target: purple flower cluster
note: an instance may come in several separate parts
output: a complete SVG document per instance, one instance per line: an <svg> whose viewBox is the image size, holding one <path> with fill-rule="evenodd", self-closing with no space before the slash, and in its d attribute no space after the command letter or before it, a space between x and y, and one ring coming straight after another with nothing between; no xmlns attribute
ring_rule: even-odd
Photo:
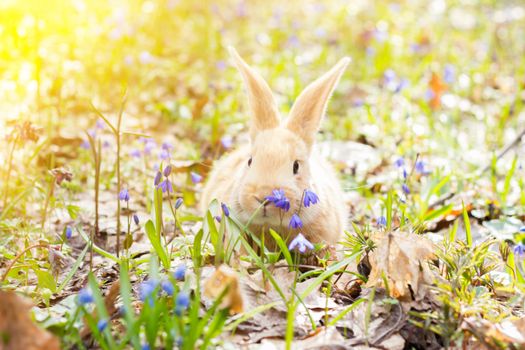
<svg viewBox="0 0 525 350"><path fill-rule="evenodd" d="M171 173L171 169L172 169L170 165L169 165L164 168L164 169L162 173L158 171L155 177L154 182L155 187L161 189L163 193L169 193L173 192L173 187L171 181L169 180L169 176ZM161 181L163 176L164 174L164 179L165 180Z"/></svg>
<svg viewBox="0 0 525 350"><path fill-rule="evenodd" d="M265 198L268 201L272 203L278 208L283 209L286 213L290 208L290 203L283 190L281 189L277 189L272 191L272 195Z"/></svg>

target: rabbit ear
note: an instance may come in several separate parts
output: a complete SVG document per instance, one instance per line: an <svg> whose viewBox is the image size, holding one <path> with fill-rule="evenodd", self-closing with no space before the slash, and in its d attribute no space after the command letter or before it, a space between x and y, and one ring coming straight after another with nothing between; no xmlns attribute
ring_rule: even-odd
<svg viewBox="0 0 525 350"><path fill-rule="evenodd" d="M315 135L319 128L321 120L325 112L328 100L351 58L345 57L338 62L332 69L306 87L296 100L291 109L286 125L287 128L293 131L301 137L309 147L315 142Z"/></svg>
<svg viewBox="0 0 525 350"><path fill-rule="evenodd" d="M257 132L266 129L277 128L280 124L280 119L276 103L271 90L265 80L242 59L234 48L230 46L228 50L242 76L247 89L249 103L253 113L253 116L250 129L250 135L253 141Z"/></svg>

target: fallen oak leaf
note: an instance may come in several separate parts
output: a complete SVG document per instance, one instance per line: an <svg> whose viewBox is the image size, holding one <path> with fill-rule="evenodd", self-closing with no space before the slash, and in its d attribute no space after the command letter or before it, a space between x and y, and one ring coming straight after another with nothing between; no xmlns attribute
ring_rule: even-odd
<svg viewBox="0 0 525 350"><path fill-rule="evenodd" d="M242 295L240 291L239 278L236 272L227 266L225 265L220 265L204 283L204 295L211 299L215 299L222 295L227 287L228 288L219 307L229 309L230 314L242 313L244 309L244 304Z"/></svg>
<svg viewBox="0 0 525 350"><path fill-rule="evenodd" d="M0 349L5 350L16 350L20 349L29 350L60 350L60 345L59 340L49 332L42 329L33 323L30 314L31 303L26 299L11 291L0 291Z"/></svg>
<svg viewBox="0 0 525 350"><path fill-rule="evenodd" d="M426 262L429 259L434 255L434 246L432 242L420 235L411 233L397 232L388 232L378 234L371 239L376 243L376 247L369 255L369 259L371 267L371 271L366 287L382 287L387 289L390 296L402 300L411 301L409 300L421 301L427 294L429 287L433 280L433 276Z"/></svg>

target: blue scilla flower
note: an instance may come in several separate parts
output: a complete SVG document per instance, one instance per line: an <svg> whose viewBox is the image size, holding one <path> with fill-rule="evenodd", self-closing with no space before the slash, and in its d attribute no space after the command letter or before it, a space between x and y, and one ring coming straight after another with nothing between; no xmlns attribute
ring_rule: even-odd
<svg viewBox="0 0 525 350"><path fill-rule="evenodd" d="M514 254L520 257L524 256L525 254L525 246L524 244L520 242L521 243L516 244L513 249Z"/></svg>
<svg viewBox="0 0 525 350"><path fill-rule="evenodd" d="M93 294L89 288L84 288L80 290L77 296L77 300L78 304L82 305L86 305L92 303L94 300Z"/></svg>
<svg viewBox="0 0 525 350"><path fill-rule="evenodd" d="M168 142L163 142L161 147L162 147L163 150L169 151L173 149L174 148L173 145Z"/></svg>
<svg viewBox="0 0 525 350"><path fill-rule="evenodd" d="M140 158L141 156L141 151L137 149L134 149L129 152L129 155L134 158Z"/></svg>
<svg viewBox="0 0 525 350"><path fill-rule="evenodd" d="M192 182L195 184L200 183L202 180L204 178L200 175L194 172L191 172L190 174Z"/></svg>
<svg viewBox="0 0 525 350"><path fill-rule="evenodd" d="M67 226L65 231L65 235L68 240L71 239L72 235L73 232L71 227L69 226Z"/></svg>
<svg viewBox="0 0 525 350"><path fill-rule="evenodd" d="M153 300L152 295L156 288L158 283L156 280L152 279L148 279L140 284L139 287L139 299L143 302L147 299L149 299L151 304Z"/></svg>
<svg viewBox="0 0 525 350"><path fill-rule="evenodd" d="M170 154L168 150L162 149L159 154L159 158L162 160L166 161L170 159Z"/></svg>
<svg viewBox="0 0 525 350"><path fill-rule="evenodd" d="M426 163L423 161L417 161L415 165L415 171L420 174L423 175L427 175L431 173L426 167Z"/></svg>
<svg viewBox="0 0 525 350"><path fill-rule="evenodd" d="M189 294L185 292L181 291L182 292L179 292L176 298L175 305L175 313L180 316L184 310L185 311L188 307L190 302Z"/></svg>
<svg viewBox="0 0 525 350"><path fill-rule="evenodd" d="M108 319L100 319L97 324L97 328L99 332L102 332L107 328L108 324Z"/></svg>
<svg viewBox="0 0 525 350"><path fill-rule="evenodd" d="M128 189L122 189L119 194L119 198L120 200L128 202L130 199L130 197Z"/></svg>
<svg viewBox="0 0 525 350"><path fill-rule="evenodd" d="M284 210L286 213L290 208L290 203L282 189L276 189L272 191L272 195L265 198L268 201L272 203L277 207Z"/></svg>
<svg viewBox="0 0 525 350"><path fill-rule="evenodd" d="M402 186L402 188L403 192L407 195L410 194L410 189L406 183L405 182Z"/></svg>
<svg viewBox="0 0 525 350"><path fill-rule="evenodd" d="M405 163L404 158L400 157L395 160L394 165L399 168L403 167Z"/></svg>
<svg viewBox="0 0 525 350"><path fill-rule="evenodd" d="M183 199L179 197L179 199L178 197L175 203L175 209L179 209L180 207L183 203Z"/></svg>
<svg viewBox="0 0 525 350"><path fill-rule="evenodd" d="M314 249L314 247L312 243L306 239L302 233L299 233L291 242L288 247L290 251L291 251L297 248L301 253L305 253L307 251L305 250L310 250Z"/></svg>
<svg viewBox="0 0 525 350"><path fill-rule="evenodd" d="M446 64L444 68L443 76L443 80L448 84L452 84L454 82L455 78L455 74L456 70L454 66L451 64Z"/></svg>
<svg viewBox="0 0 525 350"><path fill-rule="evenodd" d="M173 192L173 187L171 181L167 178L159 184L158 187L161 188L163 193L169 193Z"/></svg>
<svg viewBox="0 0 525 350"><path fill-rule="evenodd" d="M181 264L179 265L178 265L173 274L173 276L176 280L181 281L182 281L185 279L186 269L187 269L185 264Z"/></svg>
<svg viewBox="0 0 525 350"><path fill-rule="evenodd" d="M173 295L175 289L174 288L173 284L168 279L161 281L161 287L164 292L168 295L170 296Z"/></svg>
<svg viewBox="0 0 525 350"><path fill-rule="evenodd" d="M377 221L377 225L380 227L385 227L387 223L386 217L384 216L380 216L375 220Z"/></svg>
<svg viewBox="0 0 525 350"><path fill-rule="evenodd" d="M169 165L165 167L163 173L165 177L169 177L169 176L171 173L172 169L171 165Z"/></svg>
<svg viewBox="0 0 525 350"><path fill-rule="evenodd" d="M133 216L133 220L137 226L141 223L140 222L139 218L135 213Z"/></svg>
<svg viewBox="0 0 525 350"><path fill-rule="evenodd" d="M309 207L311 204L315 204L318 203L319 199L317 195L312 191L308 189L306 189L304 193L304 198L303 203L305 207Z"/></svg>
<svg viewBox="0 0 525 350"><path fill-rule="evenodd" d="M157 186L159 185L162 179L162 175L160 171L159 170L156 174L156 175L154 179L154 185Z"/></svg>
<svg viewBox="0 0 525 350"><path fill-rule="evenodd" d="M223 212L226 217L229 217L230 214L228 206L224 203L221 203L221 207Z"/></svg>
<svg viewBox="0 0 525 350"><path fill-rule="evenodd" d="M290 220L289 227L296 229L298 228L302 228L303 226L303 224L298 214L294 213L291 218Z"/></svg>

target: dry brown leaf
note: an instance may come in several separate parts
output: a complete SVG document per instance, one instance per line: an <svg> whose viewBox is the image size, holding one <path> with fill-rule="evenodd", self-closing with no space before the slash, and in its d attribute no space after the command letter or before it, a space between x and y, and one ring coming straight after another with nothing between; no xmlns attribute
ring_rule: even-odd
<svg viewBox="0 0 525 350"><path fill-rule="evenodd" d="M239 285L239 278L236 272L227 266L223 265L218 268L215 271L204 283L204 295L211 299L217 299L224 291L226 287L228 289L222 300L221 305L222 308L229 308L230 314L235 314L243 312L243 299Z"/></svg>
<svg viewBox="0 0 525 350"><path fill-rule="evenodd" d="M506 320L499 323L493 323L486 320L470 317L463 320L462 328L475 335L482 343L480 348L488 348L497 347L497 343L512 344L516 346L516 348L525 349L525 318L522 318L514 320Z"/></svg>
<svg viewBox="0 0 525 350"><path fill-rule="evenodd" d="M426 262L434 253L434 247L432 242L422 236L411 233L401 232L390 232L377 235L373 239L377 247L369 256L371 271L366 287L385 287L384 283L384 279L386 279L390 296L403 300L413 300L418 301L423 300L427 293L428 287L433 282L433 277Z"/></svg>
<svg viewBox="0 0 525 350"><path fill-rule="evenodd" d="M34 324L30 316L31 303L27 300L10 291L6 292L0 291L0 350L17 350L21 349L28 350L53 350L60 349L60 344L58 339L50 333L40 328Z"/></svg>

